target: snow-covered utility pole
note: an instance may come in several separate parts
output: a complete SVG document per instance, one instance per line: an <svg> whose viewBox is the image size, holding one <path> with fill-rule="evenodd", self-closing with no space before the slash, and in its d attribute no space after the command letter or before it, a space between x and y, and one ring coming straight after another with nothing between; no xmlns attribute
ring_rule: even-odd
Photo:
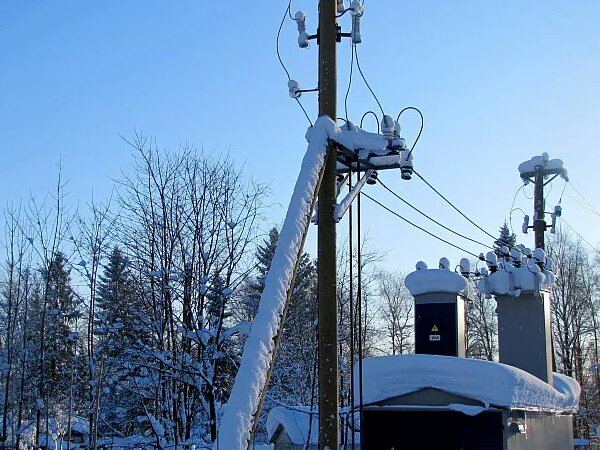
<svg viewBox="0 0 600 450"><path fill-rule="evenodd" d="M519 165L519 171L521 178L525 184L532 182L534 183L534 211L533 226L529 226L529 217L525 216L525 222L523 225L523 232L526 233L529 228L533 228L534 234L535 248L545 249L545 238L544 234L547 229L547 225L545 219L544 187L557 177L561 176L564 180L568 182L567 170L563 166L562 160L558 159L554 159L550 160L547 153L544 153L540 156L536 156L525 162ZM560 214L560 206L557 206L552 214L552 232L553 232L556 219ZM552 174L553 177L547 180Z"/></svg>
<svg viewBox="0 0 600 450"><path fill-rule="evenodd" d="M338 402L339 394L338 371L338 336L336 246L336 224L334 220L334 211L337 197L336 166L336 148L329 144L327 151L324 172L318 195L318 282L319 316L318 351L319 363L319 448L339 449L338 435L339 425ZM337 88L336 53L338 31L336 22L337 0L321 0L319 6L319 116L329 116L334 122L337 116L336 93Z"/></svg>

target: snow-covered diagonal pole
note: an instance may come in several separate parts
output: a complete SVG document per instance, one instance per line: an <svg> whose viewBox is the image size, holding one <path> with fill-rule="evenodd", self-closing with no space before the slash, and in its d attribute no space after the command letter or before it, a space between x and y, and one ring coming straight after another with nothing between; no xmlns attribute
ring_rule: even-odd
<svg viewBox="0 0 600 450"><path fill-rule="evenodd" d="M286 310L292 290L296 271L301 256L321 178L329 139L339 138L340 130L329 117L321 116L309 131L308 137L309 143L294 190L269 271L266 277L264 288L250 334L245 344L240 367L221 421L217 441L214 446L214 450L245 450L249 447L253 429L258 417L274 360L278 342L280 338Z"/></svg>

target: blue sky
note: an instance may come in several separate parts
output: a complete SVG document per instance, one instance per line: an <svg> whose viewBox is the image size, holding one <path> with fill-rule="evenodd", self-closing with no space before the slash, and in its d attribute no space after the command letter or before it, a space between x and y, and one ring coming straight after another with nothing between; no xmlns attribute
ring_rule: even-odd
<svg viewBox="0 0 600 450"><path fill-rule="evenodd" d="M0 2L0 205L29 196L42 195L53 187L60 159L73 203L108 197L116 177L131 164L131 150L119 136L131 137L136 129L156 138L159 146L174 148L187 141L214 153L228 153L256 179L271 184L273 195L268 224L281 224L305 148L306 119L287 93L286 78L275 55L275 34L286 6L286 1L228 2L113 0L87 2L73 1ZM566 1L366 1L362 27L363 42L358 49L362 68L387 113L394 116L405 106L414 105L423 111L427 125L414 154L416 168L475 221L494 235L508 214L520 182L517 165L542 151L564 160L574 187L599 209L600 190L598 186L600 113L600 3L594 0ZM434 266L441 255L457 261L463 254L402 223L365 199L363 203L363 227L373 247L387 251L386 266L410 271L419 258ZM485 242L486 236L457 215L417 179L404 183L397 172L380 174L385 183L414 204L461 233ZM307 88L317 85L316 45L305 51L297 48L295 23L287 19L281 37L281 54L293 77ZM562 202L565 220L589 242L598 245L600 216L579 205L575 191L567 186ZM437 229L409 211L377 185L367 192L403 215L477 254L483 249ZM350 119L357 123L364 112L378 107L355 72L349 103ZM339 45L339 112L343 115L343 95L348 79L350 48L347 41ZM317 20L316 0L293 1L292 11L304 10L309 30L314 32ZM407 115L402 125L409 143L418 130L416 117ZM531 186L516 196L516 206L531 211ZM558 201L564 183L556 181L548 195L548 209ZM305 94L302 99L312 118L316 115L316 94ZM523 213L513 212L513 225L519 229ZM313 229L306 250L316 254ZM526 245L532 243L532 235L519 237ZM366 119L365 128L374 130L372 119ZM348 29L348 17L340 21Z"/></svg>

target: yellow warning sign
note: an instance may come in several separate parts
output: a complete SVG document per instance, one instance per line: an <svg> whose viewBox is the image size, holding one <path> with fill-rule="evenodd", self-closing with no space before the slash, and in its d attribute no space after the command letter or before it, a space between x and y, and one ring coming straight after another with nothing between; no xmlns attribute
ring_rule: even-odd
<svg viewBox="0 0 600 450"><path fill-rule="evenodd" d="M434 325L431 330L433 332L439 332L439 330L437 326L435 325Z"/></svg>

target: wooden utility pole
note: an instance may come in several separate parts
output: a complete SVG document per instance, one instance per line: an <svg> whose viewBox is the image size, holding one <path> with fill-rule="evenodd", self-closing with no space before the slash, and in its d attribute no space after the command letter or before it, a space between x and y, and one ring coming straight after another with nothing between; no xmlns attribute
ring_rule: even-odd
<svg viewBox="0 0 600 450"><path fill-rule="evenodd" d="M534 222L533 224L535 248L545 249L545 232L546 228L545 215L544 186L544 178L545 172L543 167L536 167L534 185Z"/></svg>
<svg viewBox="0 0 600 450"><path fill-rule="evenodd" d="M339 449L339 426L338 403L339 394L338 375L338 329L336 263L336 225L334 221L334 209L337 195L336 188L336 149L330 145L327 151L326 162L318 197L318 280L319 314L319 450L328 449L335 450ZM336 121L337 82L336 61L337 29L336 22L337 4L336 0L320 0L319 5L319 116L325 115Z"/></svg>

